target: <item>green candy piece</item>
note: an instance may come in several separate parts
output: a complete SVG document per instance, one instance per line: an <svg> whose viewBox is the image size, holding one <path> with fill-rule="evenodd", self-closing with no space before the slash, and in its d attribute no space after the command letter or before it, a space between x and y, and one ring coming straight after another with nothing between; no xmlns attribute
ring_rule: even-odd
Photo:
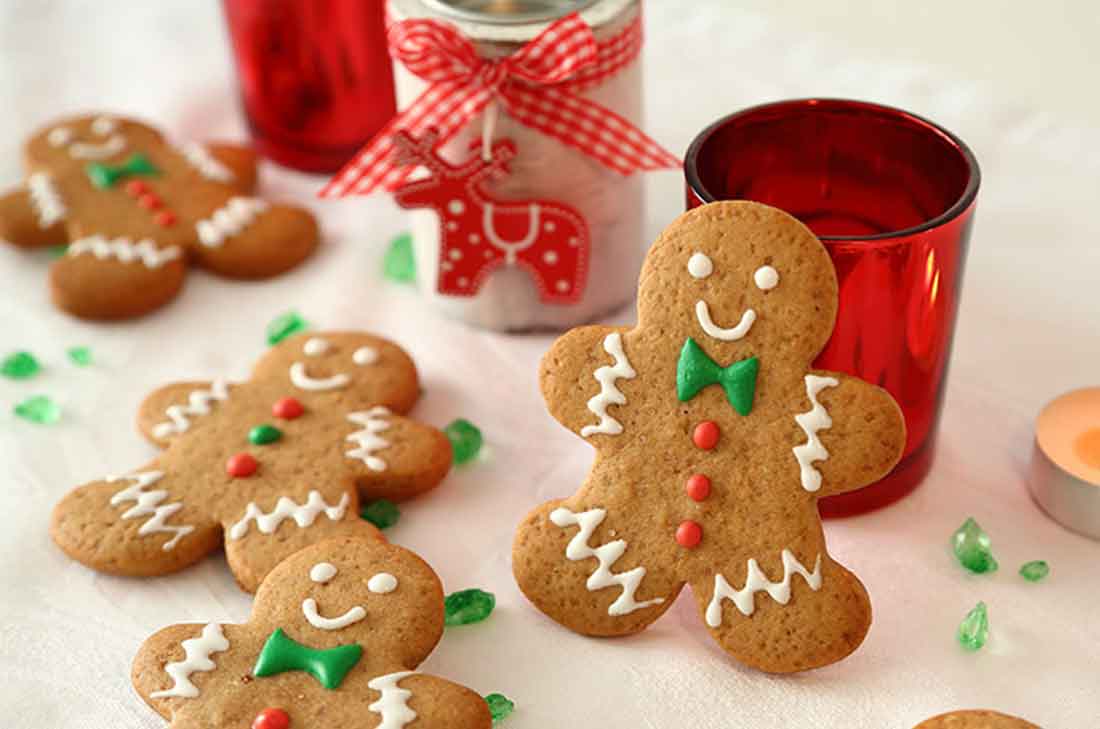
<svg viewBox="0 0 1100 729"><path fill-rule="evenodd" d="M53 424L59 421L61 416L61 409L52 399L44 395L30 397L18 404L12 409L15 415L28 421L39 424Z"/></svg>
<svg viewBox="0 0 1100 729"><path fill-rule="evenodd" d="M488 618L495 607L495 596L491 593L475 588L453 593L445 597L445 625L450 626L465 625L480 622Z"/></svg>
<svg viewBox="0 0 1100 729"><path fill-rule="evenodd" d="M75 364L82 367L92 364L92 353L89 347L80 346L67 349L67 354L70 360Z"/></svg>
<svg viewBox="0 0 1100 729"><path fill-rule="evenodd" d="M400 515L400 510L393 502L386 499L378 499L363 506L360 511L361 518L369 522L379 529L385 529L394 525L399 521Z"/></svg>
<svg viewBox="0 0 1100 729"><path fill-rule="evenodd" d="M723 368L710 358L692 338L688 338L683 346L677 366L677 397L682 402L691 401L703 388L716 384L722 387L730 404L740 415L745 416L751 413L759 367L758 357L750 357Z"/></svg>
<svg viewBox="0 0 1100 729"><path fill-rule="evenodd" d="M11 379L27 379L39 373L41 368L37 360L29 351L17 351L5 357L0 366L0 374Z"/></svg>
<svg viewBox="0 0 1100 729"><path fill-rule="evenodd" d="M479 429L467 420L459 418L447 425L444 431L451 442L454 462L459 465L469 462L477 456L481 448L483 441L482 435Z"/></svg>
<svg viewBox="0 0 1100 729"><path fill-rule="evenodd" d="M265 445L273 443L281 439L283 434L281 430L269 424L261 424L251 429L248 436L249 442L255 445Z"/></svg>
<svg viewBox="0 0 1100 729"><path fill-rule="evenodd" d="M969 651L976 651L981 649L987 641L989 633L989 624L987 607L984 602L979 602L966 616L961 623L957 632L957 640L963 648Z"/></svg>
<svg viewBox="0 0 1100 729"><path fill-rule="evenodd" d="M277 675L289 671L304 671L318 680L324 688L331 690L337 689L348 673L359 661L363 652L362 646L355 644L342 645L329 649L313 649L303 645L287 636L281 628L275 630L268 639L263 647L253 670L253 675L257 677L265 677Z"/></svg>
<svg viewBox="0 0 1100 729"><path fill-rule="evenodd" d="M991 542L989 537L971 516L953 535L952 542L954 553L960 564L970 571L981 574L998 570L998 564L991 552Z"/></svg>
<svg viewBox="0 0 1100 729"><path fill-rule="evenodd" d="M503 721L515 710L515 703L500 693L492 693L485 696L484 699L488 705L494 726Z"/></svg>
<svg viewBox="0 0 1100 729"><path fill-rule="evenodd" d="M86 172L91 182L98 188L106 189L114 186L116 182L127 177L156 175L159 171L148 159L145 155L136 152L124 163L117 165L113 165L95 162L89 163L86 167Z"/></svg>
<svg viewBox="0 0 1100 729"><path fill-rule="evenodd" d="M1038 582L1049 576L1050 568L1047 562L1042 560L1036 560L1025 563L1020 567L1019 574L1026 580L1030 582Z"/></svg>
<svg viewBox="0 0 1100 729"><path fill-rule="evenodd" d="M416 267L412 243L411 233L406 232L398 235L391 242L384 256L383 267L384 277L395 282L406 283L414 282L416 278Z"/></svg>
<svg viewBox="0 0 1100 729"><path fill-rule="evenodd" d="M268 344L272 346L291 336L307 329L309 325L300 315L297 311L291 310L275 318L267 325L266 336Z"/></svg>
<svg viewBox="0 0 1100 729"><path fill-rule="evenodd" d="M52 246L47 249L48 255L52 258L59 258L66 255L68 251L68 244L62 244L60 245Z"/></svg>

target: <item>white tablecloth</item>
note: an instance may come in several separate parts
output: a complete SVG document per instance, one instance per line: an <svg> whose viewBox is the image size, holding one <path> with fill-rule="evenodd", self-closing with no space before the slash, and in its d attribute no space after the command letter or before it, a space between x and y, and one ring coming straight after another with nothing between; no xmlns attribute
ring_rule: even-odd
<svg viewBox="0 0 1100 729"><path fill-rule="evenodd" d="M402 229L402 214L384 197L320 204L310 198L321 180L267 167L266 191L312 202L328 231L325 247L308 265L274 282L240 285L196 272L176 303L141 321L109 326L79 323L50 307L45 278L48 257L0 246L0 350L29 349L45 361L46 372L30 382L0 381L0 462L4 463L0 570L0 726L42 728L162 727L129 686L129 664L141 640L163 625L179 621L242 621L251 600L236 588L220 556L180 575L146 581L99 576L63 557L46 535L51 506L74 484L142 464L153 450L133 430L135 407L146 392L168 380L245 374L264 347L263 324L293 306L321 327L364 327L400 340L418 359L427 390L417 415L441 425L460 415L482 426L488 443L483 461L457 470L439 491L406 506L390 537L425 556L450 590L478 586L497 593L498 611L482 625L450 630L424 668L484 692L501 691L519 704L508 727L695 728L908 728L930 714L978 705L1021 714L1049 729L1094 728L1100 715L1100 620L1098 616L1100 545L1062 530L1032 506L1023 483L1036 410L1056 393L1100 381L1100 222L1100 131L1013 101L1011 78L994 87L969 82L963 74L860 56L820 35L780 28L774 19L719 2L683 4L654 0L648 8L647 86L650 132L679 152L698 129L725 112L761 101L814 94L863 97L910 108L953 128L973 146L984 168L983 184L936 466L922 489L892 509L826 526L832 552L863 578L874 600L875 622L863 648L841 664L801 676L775 679L732 663L711 643L686 595L651 630L630 639L590 640L565 631L526 604L509 575L510 540L517 521L533 504L575 490L593 453L546 415L536 388L536 365L549 337L508 337L471 330L436 317L411 290L380 278L380 256L389 237ZM57 113L99 108L141 114L180 136L244 138L220 14L215 3L16 2L0 5L0 180L20 180L19 139ZM969 514L990 531L1002 569L988 577L967 575L952 561L946 539ZM648 230L654 235L681 207L681 178L667 172L651 178ZM990 605L992 639L979 654L963 653L954 641L955 626L979 599ZM12 403L36 393L50 394L64 407L64 421L52 427L30 425L9 414ZM1049 580L1032 586L1015 575L1018 564L1039 557L1053 565ZM91 345L96 365L80 370L66 362L65 348Z"/></svg>

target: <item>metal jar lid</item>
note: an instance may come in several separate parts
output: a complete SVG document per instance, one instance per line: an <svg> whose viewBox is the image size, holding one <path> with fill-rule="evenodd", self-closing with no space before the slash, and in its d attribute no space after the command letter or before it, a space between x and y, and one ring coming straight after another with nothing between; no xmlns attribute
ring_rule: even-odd
<svg viewBox="0 0 1100 729"><path fill-rule="evenodd" d="M1074 453L1072 445L1074 438L1094 436L1100 428L1100 388L1091 388L1067 393L1047 404L1036 420L1036 435L1028 481L1029 489L1036 503L1052 518L1070 530L1100 540L1100 467L1085 462L1082 457ZM1070 430L1074 431L1067 442L1065 435Z"/></svg>
<svg viewBox="0 0 1100 729"><path fill-rule="evenodd" d="M490 24L511 25L553 20L574 12L579 12L594 4L599 0L421 0L427 8L441 16L457 19Z"/></svg>

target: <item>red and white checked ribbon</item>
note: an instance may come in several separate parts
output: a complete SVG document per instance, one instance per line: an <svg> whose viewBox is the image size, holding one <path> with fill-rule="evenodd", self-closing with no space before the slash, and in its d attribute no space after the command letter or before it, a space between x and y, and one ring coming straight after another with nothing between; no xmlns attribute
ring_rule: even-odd
<svg viewBox="0 0 1100 729"><path fill-rule="evenodd" d="M394 133L402 129L417 138L430 129L436 130L443 145L495 100L512 118L592 157L610 169L625 175L640 171L679 167L679 160L619 114L577 93L604 81L635 59L643 45L640 17L604 43L597 43L588 25L575 12L556 21L516 53L496 60L478 57L475 46L452 25L435 20L419 19L396 22L388 27L388 47L395 60L429 83L427 90L395 118L320 191L321 198L368 194L380 187L393 192L416 167L402 164L395 156Z"/></svg>

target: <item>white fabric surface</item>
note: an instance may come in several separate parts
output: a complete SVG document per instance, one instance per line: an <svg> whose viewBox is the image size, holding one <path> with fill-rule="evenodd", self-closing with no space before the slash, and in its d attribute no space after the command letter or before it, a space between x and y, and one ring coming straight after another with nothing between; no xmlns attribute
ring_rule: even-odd
<svg viewBox="0 0 1100 729"><path fill-rule="evenodd" d="M489 442L482 462L456 470L439 491L408 505L390 538L423 554L450 590L478 586L497 593L498 611L483 625L450 630L423 668L485 692L500 691L518 702L511 729L558 727L906 729L934 712L982 705L1023 715L1049 729L1093 728L1100 713L1100 619L1096 610L1100 545L1062 530L1031 505L1022 478L1031 449L1032 419L1043 402L1072 387L1098 384L1100 356L1100 225L1094 215L1100 189L1100 130L1013 103L1011 79L992 89L928 67L861 58L823 36L787 32L772 19L717 1L690 5L656 0L648 8L647 88L650 132L677 152L683 150L695 131L725 112L765 100L816 94L865 97L910 108L946 124L973 145L985 171L936 466L924 486L904 502L874 515L827 524L831 551L863 578L875 603L875 623L863 648L839 665L792 678L772 678L730 662L710 641L686 595L651 630L631 639L593 641L567 632L527 605L509 576L512 528L531 506L576 488L593 452L547 417L536 388L536 363L549 337L505 337L464 328L434 316L411 289L382 281L379 270L383 245L404 226L401 213L387 199L313 202L320 180L267 167L266 193L312 202L328 231L326 244L314 261L275 282L240 285L195 272L177 302L143 321L108 326L80 323L51 308L45 280L47 257L0 246L0 349L28 348L45 361L46 373L29 382L0 381L0 460L5 466L0 569L0 725L35 728L162 727L129 686L129 661L143 638L176 621L241 621L251 601L236 588L220 556L172 578L136 580L99 576L63 557L46 535L50 508L73 484L142 464L153 450L134 432L135 407L146 392L170 379L244 375L263 348L263 326L273 315L295 306L320 327L365 327L400 340L421 365L427 393L416 414L441 425L461 415L481 426ZM99 108L142 114L181 136L244 138L218 4L163 0L153 3L8 1L0 7L0 180L20 180L19 139L59 113ZM990 531L1002 569L992 576L970 576L952 562L947 536L971 513ZM965 655L953 641L958 620L980 599L990 604L993 637L984 651ZM650 235L680 211L680 175L668 172L650 179ZM10 416L11 404L34 393L49 393L66 408L63 424L40 428ZM1054 570L1046 583L1027 585L1015 573L1020 562L1046 558ZM66 362L64 348L79 344L93 347L97 364L83 371Z"/></svg>

